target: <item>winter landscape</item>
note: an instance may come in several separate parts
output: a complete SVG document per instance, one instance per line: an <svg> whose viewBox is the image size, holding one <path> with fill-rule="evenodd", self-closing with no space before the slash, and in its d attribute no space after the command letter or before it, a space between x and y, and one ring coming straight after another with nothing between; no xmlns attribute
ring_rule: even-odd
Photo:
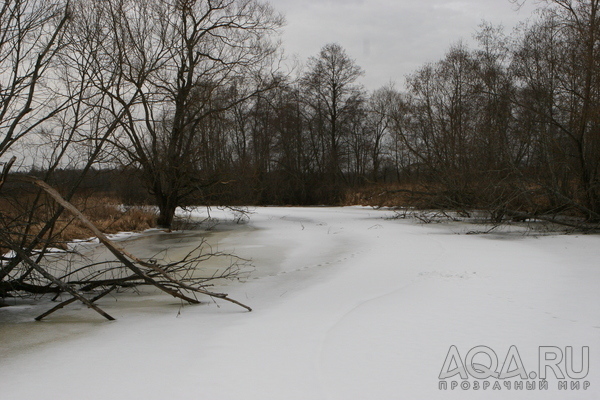
<svg viewBox="0 0 600 400"><path fill-rule="evenodd" d="M359 400L424 399L600 399L600 0L0 0L0 400L80 399Z"/></svg>

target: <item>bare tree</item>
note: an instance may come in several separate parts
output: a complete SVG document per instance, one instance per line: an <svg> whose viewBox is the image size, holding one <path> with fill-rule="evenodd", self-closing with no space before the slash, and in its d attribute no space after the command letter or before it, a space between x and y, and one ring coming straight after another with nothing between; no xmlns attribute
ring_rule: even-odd
<svg viewBox="0 0 600 400"><path fill-rule="evenodd" d="M372 164L372 181L377 182L379 178L384 150L385 140L390 134L390 129L392 121L391 115L394 113L394 109L397 105L399 93L394 89L393 85L388 85L377 90L372 93L369 99L368 106L368 128L371 143L370 156Z"/></svg>
<svg viewBox="0 0 600 400"><path fill-rule="evenodd" d="M334 178L340 175L341 140L345 130L345 126L353 112L358 99L362 94L362 88L356 84L356 80L363 75L362 69L350 58L339 44L327 44L321 50L317 57L311 57L308 61L307 70L301 81L306 91L306 101L316 118L317 129L322 129L324 136L321 143L326 146L327 152L326 167L327 175Z"/></svg>
<svg viewBox="0 0 600 400"><path fill-rule="evenodd" d="M57 52L63 44L62 37L66 25L70 17L68 2L58 1L26 0L7 0L0 3L0 158L6 155L12 146L18 141L41 126L46 121L64 109L68 101L57 99L48 78L49 70Z"/></svg>
<svg viewBox="0 0 600 400"><path fill-rule="evenodd" d="M600 220L600 122L597 111L600 103L600 0L547 0L548 7L540 22L534 25L521 42L517 60L519 76L528 98L520 99L519 104L525 111L534 115L544 130L541 143L545 149L542 154L546 158L553 184L547 186L554 194L573 206L584 212L590 220ZM533 35L537 33L541 39L536 42ZM573 187L573 177L577 183Z"/></svg>
<svg viewBox="0 0 600 400"><path fill-rule="evenodd" d="M148 0L144 1L116 0L96 5L96 10L109 34L95 59L100 79L96 79L98 89L110 96L110 102L100 106L120 119L119 133L113 143L121 158L141 169L145 184L155 198L160 212L158 224L167 228L171 226L176 208L189 196L207 183L200 179L200 168L204 160L203 140L218 121L218 114L262 91L269 90L276 81L271 74L272 62L278 47L272 36L284 21L269 5L253 0L182 1L174 0Z"/></svg>

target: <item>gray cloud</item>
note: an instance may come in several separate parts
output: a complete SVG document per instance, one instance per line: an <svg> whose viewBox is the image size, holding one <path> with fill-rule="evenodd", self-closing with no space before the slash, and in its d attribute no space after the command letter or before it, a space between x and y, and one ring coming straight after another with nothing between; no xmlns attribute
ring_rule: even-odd
<svg viewBox="0 0 600 400"><path fill-rule="evenodd" d="M316 54L323 45L330 42L339 42L366 72L363 82L367 88L374 89L392 80L402 84L404 76L426 62L442 58L450 45L461 40L469 43L479 24L484 20L510 28L529 17L536 6L534 0L530 0L519 11L507 0L303 0L270 0L275 9L285 14L288 23L284 30L283 41L288 54L297 54L301 60Z"/></svg>

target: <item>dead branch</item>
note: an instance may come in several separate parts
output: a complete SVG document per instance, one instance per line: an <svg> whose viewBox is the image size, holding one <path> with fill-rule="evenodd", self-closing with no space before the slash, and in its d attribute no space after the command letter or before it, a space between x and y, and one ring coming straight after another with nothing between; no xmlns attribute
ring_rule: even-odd
<svg viewBox="0 0 600 400"><path fill-rule="evenodd" d="M110 240L74 206L63 198L56 190L40 179L31 176L21 175L15 178L24 182L33 184L42 189L49 195L59 204L79 219L122 264L147 283L154 286L168 294L181 299L192 304L197 304L199 301L182 293L183 290L225 300L238 305L250 311L253 309L233 299L229 298L227 294L211 292L206 290L201 287L189 285L174 277L160 264L142 260L118 246ZM153 271L159 276L167 280L161 282L148 274L148 271L144 271L142 268Z"/></svg>
<svg viewBox="0 0 600 400"><path fill-rule="evenodd" d="M64 291L70 293L75 299L79 300L107 319L110 320L115 320L114 318L99 308L86 298L78 293L76 290L55 277L31 259L27 253L17 245L14 244L10 239L6 237L4 233L0 230L0 239L6 244L29 266L39 273L45 278L53 283Z"/></svg>
<svg viewBox="0 0 600 400"><path fill-rule="evenodd" d="M1 190L5 182L9 172L12 166L15 162L17 158L14 155L4 166L2 171L0 174L0 188Z"/></svg>
<svg viewBox="0 0 600 400"><path fill-rule="evenodd" d="M580 231L587 232L595 232L600 231L600 224L583 222L569 221L563 220L551 215L542 215L531 213L527 213L515 211L510 210L505 213L513 219L525 220L530 219L534 219L572 228Z"/></svg>
<svg viewBox="0 0 600 400"><path fill-rule="evenodd" d="M72 297L72 298L61 303L46 312L35 318L36 321L40 321L47 316L64 307L76 301L78 297ZM112 286L95 297L90 300L90 303L93 303L105 296L117 288L117 286Z"/></svg>

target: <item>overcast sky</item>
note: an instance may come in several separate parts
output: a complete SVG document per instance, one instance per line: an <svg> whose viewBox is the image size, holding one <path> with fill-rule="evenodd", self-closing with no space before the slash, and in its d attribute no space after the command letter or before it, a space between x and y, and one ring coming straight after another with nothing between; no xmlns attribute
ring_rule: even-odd
<svg viewBox="0 0 600 400"><path fill-rule="evenodd" d="M309 56L317 55L321 47L327 43L336 42L343 46L349 54L367 73L361 80L367 89L376 89L394 80L400 88L404 82L404 76L429 61L436 61L443 57L450 45L462 40L469 43L479 24L484 20L512 29L518 22L527 19L535 8L537 0L529 0L519 11L507 0L295 0L269 0L274 8L285 15L287 23L282 36L287 55L297 55L303 63Z"/></svg>

